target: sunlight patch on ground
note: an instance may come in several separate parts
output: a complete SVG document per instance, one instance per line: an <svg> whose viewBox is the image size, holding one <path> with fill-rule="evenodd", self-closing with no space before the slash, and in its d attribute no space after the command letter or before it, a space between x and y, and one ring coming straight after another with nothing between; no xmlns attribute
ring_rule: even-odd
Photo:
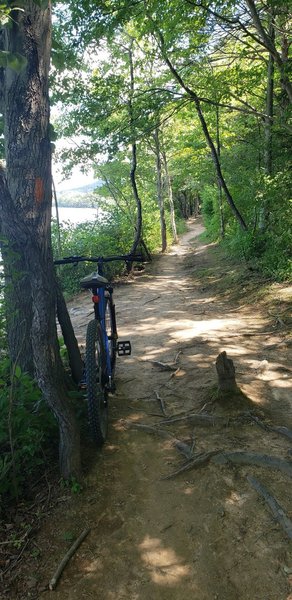
<svg viewBox="0 0 292 600"><path fill-rule="evenodd" d="M281 388L282 388L288 391L288 389L292 390L292 382L291 378L290 381L286 379L281 379L277 378L280 376L276 375L278 376L274 379L272 377L268 379L267 378L264 380L269 381L270 385L270 387Z"/></svg>
<svg viewBox="0 0 292 600"><path fill-rule="evenodd" d="M176 331L171 334L172 337L183 341L187 341L192 339L197 336L208 333L214 333L222 330L225 334L229 330L233 331L237 331L242 323L239 319L230 319L215 319L194 321L186 319L179 320L175 322ZM173 329L173 322L171 325Z"/></svg>
<svg viewBox="0 0 292 600"><path fill-rule="evenodd" d="M230 507L237 506L242 507L248 499L248 495L246 494L239 494L238 492L232 491L229 496L226 500L225 504Z"/></svg>
<svg viewBox="0 0 292 600"><path fill-rule="evenodd" d="M195 320L185 319L179 319L175 320L171 318L169 319L165 318L160 321L152 317L144 318L143 323L139 323L139 333L147 334L150 336L157 334L157 332L164 333L168 332L173 339L183 341L188 341L198 336L205 334L214 334L221 332L228 337L228 333L232 332L237 332L241 327L246 328L246 324L239 319L226 318L226 319ZM128 329L128 334L131 335L137 333L137 325L131 330Z"/></svg>
<svg viewBox="0 0 292 600"><path fill-rule="evenodd" d="M163 547L160 539L151 537L147 535L139 546L142 559L146 566L150 571L152 580L157 584L166 585L173 585L179 582L183 578L190 574L190 567L183 563L183 559L179 558L173 549Z"/></svg>

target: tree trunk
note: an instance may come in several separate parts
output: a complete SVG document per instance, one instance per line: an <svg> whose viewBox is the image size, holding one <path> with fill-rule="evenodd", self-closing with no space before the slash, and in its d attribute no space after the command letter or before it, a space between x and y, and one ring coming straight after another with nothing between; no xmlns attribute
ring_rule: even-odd
<svg viewBox="0 0 292 600"><path fill-rule="evenodd" d="M220 180L218 178L218 202L220 221L220 234L222 239L224 238L225 234L225 228L223 208L222 187ZM221 155L220 132L219 108L217 105L216 108L216 138L217 152L219 160L221 159Z"/></svg>
<svg viewBox="0 0 292 600"><path fill-rule="evenodd" d="M195 91L185 84L182 78L166 54L164 40L162 33L159 30L158 34L162 53L164 60L174 77L194 102L201 126L207 143L210 149L212 158L216 172L218 181L222 187L226 197L226 199L234 216L244 231L248 229L246 224L235 204L232 196L226 183L222 173L220 161L213 141L201 108L201 104L198 96Z"/></svg>
<svg viewBox="0 0 292 600"><path fill-rule="evenodd" d="M136 182L137 156L137 147L135 133L133 102L134 89L135 85L134 76L133 53L132 49L133 45L133 40L131 40L131 44L128 52L130 69L130 93L128 106L130 121L131 137L132 159L130 174L130 178L134 197L136 203L137 211L135 233L134 240L129 254L134 254L139 246L142 234L142 204L139 195Z"/></svg>
<svg viewBox="0 0 292 600"><path fill-rule="evenodd" d="M172 185L170 176L168 168L168 165L166 153L164 149L162 151L162 156L164 167L165 172L166 182L168 193L169 202L170 210L170 215L172 231L174 243L178 243L179 239L178 238L176 225L174 205Z"/></svg>
<svg viewBox="0 0 292 600"><path fill-rule="evenodd" d="M164 205L164 200L162 186L162 180L161 157L160 143L159 136L159 132L158 127L156 127L153 136L155 144L156 168L157 197L158 207L159 205L160 219L161 241L161 248L162 252L165 252L167 248L167 244L166 227Z"/></svg>
<svg viewBox="0 0 292 600"><path fill-rule="evenodd" d="M256 30L263 44L273 58L279 70L281 77L281 82L283 90L285 90L290 103L292 103L292 84L289 78L287 66L286 57L280 55L276 48L274 38L265 30L258 12L254 0L245 0L248 7Z"/></svg>
<svg viewBox="0 0 292 600"><path fill-rule="evenodd" d="M273 114L273 104L274 82L274 57L270 54L268 63L267 84L266 111L266 115L264 124L265 138L264 164L267 175L272 175L272 136Z"/></svg>
<svg viewBox="0 0 292 600"><path fill-rule="evenodd" d="M7 337L10 359L21 367L22 372L25 372L34 377L34 371L33 356L31 338L32 311L30 287L30 281L28 277L23 259L16 246L8 243L8 240L3 240L3 225L1 222L1 232L0 247L4 264L4 276L5 280L4 293L5 312L7 332ZM1 182L6 179L4 172L1 168L0 173L0 191L3 201L6 201L7 190Z"/></svg>
<svg viewBox="0 0 292 600"><path fill-rule="evenodd" d="M79 430L65 390L65 375L60 358L55 316L56 312L55 281L50 233L52 195L51 146L49 136L49 108L48 79L50 56L51 24L51 12L49 2L45 7L31 0L26 0L24 11L13 11L11 25L5 32L6 38L5 49L13 54L17 52L26 57L27 65L19 72L6 68L4 74L3 103L6 167L6 178L2 172L0 179L0 206L3 236L7 239L6 266L10 276L9 283L14 291L18 291L19 275L13 271L14 263L8 260L11 249L18 254L29 284L16 299L19 318L31 323L30 337L36 379L46 401L58 420L60 435L60 469L63 477L78 476L80 472ZM23 314L27 307L22 301L23 295L30 296L31 314Z"/></svg>
<svg viewBox="0 0 292 600"><path fill-rule="evenodd" d="M62 333L68 354L70 368L73 380L77 384L81 381L84 367L81 357L77 341L64 297L59 284L56 280L57 313L57 317L62 331Z"/></svg>

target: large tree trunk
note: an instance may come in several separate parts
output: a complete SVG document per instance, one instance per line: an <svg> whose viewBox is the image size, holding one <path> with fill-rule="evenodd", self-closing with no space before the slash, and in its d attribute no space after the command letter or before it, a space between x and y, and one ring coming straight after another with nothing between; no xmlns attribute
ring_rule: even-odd
<svg viewBox="0 0 292 600"><path fill-rule="evenodd" d="M166 225L165 218L164 201L162 185L161 153L160 148L159 132L158 127L156 127L153 134L155 145L156 167L156 173L157 195L157 199L160 215L161 246L162 253L166 251L167 247Z"/></svg>
<svg viewBox="0 0 292 600"><path fill-rule="evenodd" d="M7 337L10 359L21 367L22 371L27 373L33 377L34 371L33 356L31 338L32 311L30 282L22 256L18 251L18 247L3 239L3 224L1 230L1 235L0 246L4 264L4 271L5 281L4 294L5 312L7 328ZM5 177L3 170L0 178Z"/></svg>
<svg viewBox="0 0 292 600"><path fill-rule="evenodd" d="M51 25L51 12L49 2L45 8L32 0L26 0L24 11L13 10L11 25L5 32L6 38L5 49L13 54L17 52L26 57L27 65L20 73L7 68L4 73L3 104L6 165L6 178L2 171L0 179L0 206L3 236L7 239L5 272L9 272L9 285L17 291L21 275L14 272L14 258L10 262L9 255L11 250L20 256L20 263L28 282L27 289L22 289L16 301L20 322L23 318L30 325L30 337L36 379L45 399L58 420L60 433L60 468L63 477L78 476L80 469L79 431L75 420L74 413L66 396L65 375L60 358L55 319L56 309L55 282L50 232L52 195L51 150L49 135L49 110L48 79L50 55ZM32 311L25 315L26 305L22 301L24 295L29 296Z"/></svg>

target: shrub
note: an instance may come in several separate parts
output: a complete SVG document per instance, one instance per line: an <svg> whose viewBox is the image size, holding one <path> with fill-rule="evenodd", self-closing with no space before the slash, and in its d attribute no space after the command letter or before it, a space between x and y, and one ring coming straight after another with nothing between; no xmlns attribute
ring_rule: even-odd
<svg viewBox="0 0 292 600"><path fill-rule="evenodd" d="M0 366L0 495L3 503L10 498L15 498L26 491L29 479L45 461L44 448L49 440L57 441L57 429L55 421L42 399L41 394L35 383L26 373L22 373L20 367L12 365L7 357L1 361Z"/></svg>

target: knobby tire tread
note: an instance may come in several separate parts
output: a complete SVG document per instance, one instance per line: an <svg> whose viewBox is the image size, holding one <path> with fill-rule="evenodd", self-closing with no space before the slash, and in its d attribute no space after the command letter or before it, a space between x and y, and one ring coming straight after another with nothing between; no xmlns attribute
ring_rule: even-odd
<svg viewBox="0 0 292 600"><path fill-rule="evenodd" d="M93 439L97 446L101 446L105 441L107 433L108 417L107 396L107 392L103 384L103 379L106 368L106 360L100 324L95 319L88 323L86 341L86 378L87 390L88 412L89 423Z"/></svg>
<svg viewBox="0 0 292 600"><path fill-rule="evenodd" d="M106 327L107 336L111 338L112 349L111 354L111 361L112 377L114 377L115 366L116 362L116 346L117 342L116 337L116 331L114 330L115 316L115 310L113 302L111 295L110 297L106 299L106 306L105 313L106 313L108 308L110 320L110 327Z"/></svg>

